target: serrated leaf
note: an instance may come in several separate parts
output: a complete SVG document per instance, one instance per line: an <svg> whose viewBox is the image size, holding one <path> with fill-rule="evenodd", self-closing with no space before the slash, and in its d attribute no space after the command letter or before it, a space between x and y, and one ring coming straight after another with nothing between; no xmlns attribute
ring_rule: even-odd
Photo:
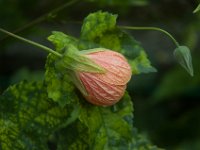
<svg viewBox="0 0 200 150"><path fill-rule="evenodd" d="M193 13L196 13L200 11L200 3L195 10L194 9Z"/></svg>
<svg viewBox="0 0 200 150"><path fill-rule="evenodd" d="M47 59L45 67L46 68L45 75L45 83L47 87L47 89L48 97L53 99L54 101L59 103L60 105L60 106L64 107L65 105L70 103L77 99L77 97L74 91L75 88L71 81L71 80L68 74L62 74L62 72L57 71L56 67L55 66L55 56L54 56L51 54L49 54L47 58Z"/></svg>
<svg viewBox="0 0 200 150"><path fill-rule="evenodd" d="M47 89L48 97L52 99L56 102L57 102L63 107L67 104L68 104L77 99L77 97L75 93L74 94L75 87L72 83L75 79L73 80L70 75L72 72L67 73L67 69L63 68L59 69L56 65L56 63L60 61L61 58L59 58L51 54L49 54L47 58L45 66L46 69L45 74L45 82L47 86ZM47 39L52 42L55 46L55 50L60 53L64 55L65 51L72 46L75 48L79 46L79 41L75 38L58 31L53 31L51 35ZM81 91L85 91L82 87Z"/></svg>
<svg viewBox="0 0 200 150"><path fill-rule="evenodd" d="M132 112L133 110L132 103L127 93L123 98L118 104L111 107L99 107L92 105L88 103L83 100L79 118L77 121L65 128L57 132L58 137L57 138L58 150L66 149L70 150L74 150L78 149L85 150L102 149L100 150L115 149L124 149L128 150L132 147L131 143L132 143L132 123L133 116Z"/></svg>
<svg viewBox="0 0 200 150"><path fill-rule="evenodd" d="M57 137L57 150L89 150L88 132L87 127L83 124L81 124L81 122L77 120L77 121L71 124L65 128L62 129L56 133Z"/></svg>
<svg viewBox="0 0 200 150"><path fill-rule="evenodd" d="M134 74L144 73L157 72L156 68L155 68L152 66L151 65L150 61L148 60L147 55L145 52L146 51L141 51L138 57L137 57L133 60L129 60L129 64L131 65L132 71Z"/></svg>
<svg viewBox="0 0 200 150"><path fill-rule="evenodd" d="M49 36L48 39L50 41L53 43L57 52L64 53L65 49L64 51L64 48L68 48L68 45L72 45L74 46L78 44L78 40L75 38L71 36L70 36L58 31L54 31L53 30L52 35Z"/></svg>
<svg viewBox="0 0 200 150"><path fill-rule="evenodd" d="M174 50L174 55L176 59L180 64L183 68L185 68L188 73L192 76L193 76L193 70L192 59L190 51L188 47L184 46L180 46Z"/></svg>
<svg viewBox="0 0 200 150"><path fill-rule="evenodd" d="M88 137L87 137L89 145L89 149L99 149L104 150L111 149L129 149L132 137L132 120L133 116L132 113L133 109L131 101L129 96L126 94L124 98L118 103L112 107L99 107L91 105L87 103L83 104L83 106L80 113L80 122L85 126L88 131Z"/></svg>
<svg viewBox="0 0 200 150"><path fill-rule="evenodd" d="M150 62L148 59L147 55L144 50L136 40L128 34L121 30L116 26L116 16L113 15L105 12L99 12L90 14L84 21L81 32L81 41L83 42L81 46L85 49L89 49L98 47L102 47L113 50L119 52L123 54L128 58L132 68L133 74L146 73L150 72L154 72L157 70L153 67L152 67ZM101 18L105 18L103 19L95 19L99 17ZM88 43L93 43L91 44L86 44ZM91 28L90 30L88 29ZM92 30L95 29L97 30ZM85 41L85 46L84 44Z"/></svg>
<svg viewBox="0 0 200 150"><path fill-rule="evenodd" d="M157 71L151 64L145 51L141 46L133 37L126 33L120 30L121 37L119 36L120 37L121 45L121 53L125 55L128 59L132 69L133 74L146 73L155 72Z"/></svg>
<svg viewBox="0 0 200 150"><path fill-rule="evenodd" d="M56 135L58 135L57 139L58 150L66 149L71 150L81 149L82 150L91 150L95 149L106 150L136 150L141 149L154 150L158 150L160 149L150 143L148 139L138 133L136 129L133 126L133 106L130 98L128 94L126 93L122 100L114 106L110 107L99 107L91 105L86 102L82 101L80 115L78 120L65 128L59 131Z"/></svg>
<svg viewBox="0 0 200 150"><path fill-rule="evenodd" d="M109 13L105 12L97 11L99 12L91 13L90 13L84 20L81 31L81 39L91 41L98 37L101 37L106 31L114 29L115 27L117 15L113 15Z"/></svg>
<svg viewBox="0 0 200 150"><path fill-rule="evenodd" d="M72 106L63 108L60 107L55 103L49 100L46 93L46 89L44 87L43 83L29 82L22 82L18 84L13 86L12 86L4 92L0 99L1 108L0 111L1 115L0 122L0 149L5 150L39 150L37 149L44 150L48 150L48 146L47 144L49 136L54 132L60 128L64 127L75 120L78 116L76 112L79 110L77 105Z"/></svg>
<svg viewBox="0 0 200 150"><path fill-rule="evenodd" d="M133 110L132 103L127 93L122 100L117 104L112 107L99 107L92 105L88 103L83 100L81 105L81 109L79 117L79 120L78 120L64 129L58 132L58 146L59 150L65 149L72 150L78 149L85 150L90 150L97 149L104 150L116 149L116 150L120 149L124 149L128 150L131 149L132 137L132 123L133 116L132 112Z"/></svg>
<svg viewBox="0 0 200 150"><path fill-rule="evenodd" d="M48 97L53 99L56 103L57 102L63 107L67 104L68 104L75 99L77 99L77 98L74 92L74 88L75 88L72 84L70 80L70 78L68 74L63 75L61 71L56 69L56 60L57 62L60 58L57 57L51 54L49 54L46 61L45 68L46 69L45 74L45 82L47 86L47 89ZM64 53L69 44L74 44L78 41L76 39L65 34L61 32L54 31L53 34L48 37L48 40L52 42L55 46L56 51L62 54Z"/></svg>
<svg viewBox="0 0 200 150"><path fill-rule="evenodd" d="M128 150L136 150L140 149L157 150L162 150L154 146L144 137L137 132L133 125L133 104L130 97L127 92L126 92L123 98L118 103L111 107L93 107L90 105L83 107L81 108L83 108L80 113L81 113L79 119L81 123L85 125L88 129L89 149L100 149L104 150L110 149L117 150L121 149Z"/></svg>

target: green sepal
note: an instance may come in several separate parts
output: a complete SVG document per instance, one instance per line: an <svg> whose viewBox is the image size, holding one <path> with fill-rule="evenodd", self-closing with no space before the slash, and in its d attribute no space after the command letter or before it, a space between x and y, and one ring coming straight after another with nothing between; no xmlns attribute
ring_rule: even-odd
<svg viewBox="0 0 200 150"><path fill-rule="evenodd" d="M101 48L92 48L94 49L81 50L80 53L85 55L88 54L99 52L101 52L109 49Z"/></svg>
<svg viewBox="0 0 200 150"><path fill-rule="evenodd" d="M185 68L186 71L192 76L193 76L193 70L192 59L190 51L188 47L184 46L180 46L174 50L174 55L176 59L183 68Z"/></svg>
<svg viewBox="0 0 200 150"><path fill-rule="evenodd" d="M62 67L73 71L83 72L100 73L105 73L105 69L97 64L92 60L82 53L87 53L86 50L81 53L80 51L73 46L71 45L72 46L68 46L68 47L65 51L63 58L60 59L56 64L58 68ZM87 52L91 52L91 50L90 50ZM98 51L97 49L96 51Z"/></svg>
<svg viewBox="0 0 200 150"><path fill-rule="evenodd" d="M57 50L62 52L63 50L63 57L61 58L57 58L53 55L49 55L47 60L46 67L45 80L47 84L47 89L49 98L53 98L52 99L60 104L60 106L64 106L69 103L70 103L70 99L69 97L74 89L74 88L75 87L70 84L72 83L79 89L84 96L87 96L88 94L86 90L79 77L78 72L84 72L101 73L105 73L105 69L98 65L93 61L85 56L87 55L87 54L106 50L101 48L85 50L80 51L73 45L68 44L66 48L64 48L65 44L61 41L58 40L61 38L68 37L63 34L56 31L55 35L50 36L50 38L56 46Z"/></svg>

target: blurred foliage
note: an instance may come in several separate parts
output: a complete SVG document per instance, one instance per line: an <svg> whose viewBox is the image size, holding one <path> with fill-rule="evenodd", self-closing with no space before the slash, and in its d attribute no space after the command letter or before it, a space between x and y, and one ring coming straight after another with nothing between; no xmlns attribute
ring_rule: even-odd
<svg viewBox="0 0 200 150"><path fill-rule="evenodd" d="M200 138L200 121L199 117L200 113L199 76L199 66L200 62L199 58L200 54L199 50L200 46L199 34L200 28L200 12L193 14L192 12L198 5L200 1L188 0L132 0L123 1L103 0L99 1L91 0L84 1L80 1L75 4L52 15L47 19L26 28L17 33L33 38L40 36L44 39L53 30L59 30L79 36L80 26L79 21L89 13L100 9L119 14L119 24L149 26L157 26L162 27L167 30L175 36L181 44L187 45L191 49L194 60L194 78L189 77L180 66L176 66L173 57L169 54L174 47L160 34L149 32L131 32L146 50L151 60L158 71L156 74L150 74L138 76L134 76L129 85L128 91L134 101L135 117L134 124L149 138L153 141L153 143L171 150L200 150L199 142ZM48 12L56 7L62 5L67 1L63 0L56 1L50 0L45 0L41 1L37 0L21 0L17 1L7 0L0 0L0 22L1 26L12 31L22 28L37 18ZM24 78L30 74L26 72L17 74L14 78L14 73L20 71L22 64L21 62L26 62L31 74L41 66L44 65L44 60L40 63L33 67L33 61L26 57L20 58L20 54L14 53L13 49L22 50L25 55L30 49L21 45L0 33L0 44L2 49L0 51L0 93L11 83L17 82L20 78ZM71 131L73 128L68 129L63 129L61 132ZM32 56L36 59L42 55L37 54ZM18 64L18 66L13 66L13 63ZM11 44L18 46L11 47ZM16 59L13 61L13 54ZM37 40L43 42L41 39Z"/></svg>
<svg viewBox="0 0 200 150"><path fill-rule="evenodd" d="M102 6L118 6L123 7L138 6L143 6L148 4L148 0L128 0L124 1L118 0L88 0L88 1L97 3L98 4Z"/></svg>
<svg viewBox="0 0 200 150"><path fill-rule="evenodd" d="M10 83L11 85L14 84L18 83L23 80L30 81L42 81L44 79L43 75L44 77L44 72L39 70L33 71L30 70L26 68L22 68L18 70L16 71L18 72L16 72L12 75L10 79Z"/></svg>
<svg viewBox="0 0 200 150"><path fill-rule="evenodd" d="M24 18L21 11L20 11L19 7L19 3L17 1L5 0L1 0L0 3L0 11L1 9L0 18L1 18L0 21L1 26L7 28L13 28L13 29L17 28L23 24L24 22ZM16 17L13 17L14 16Z"/></svg>
<svg viewBox="0 0 200 150"><path fill-rule="evenodd" d="M144 115L145 119L141 119L140 125L147 129L152 136L154 140L160 143L166 145L163 147L168 147L169 149L173 149L173 145L175 149L188 149L185 148L192 145L194 150L199 149L198 145L195 140L199 138L200 134L200 121L199 117L200 111L200 100L199 102L200 95L199 90L200 92L200 81L199 74L200 76L199 64L199 60L197 57L194 61L194 65L195 75L191 78L189 75L185 74L183 70L178 66L171 70L167 72L161 80L160 84L158 84L149 100L143 108L143 112L141 112L142 116ZM144 122L148 123L148 125L144 125ZM195 142L192 144L193 140Z"/></svg>
<svg viewBox="0 0 200 150"><path fill-rule="evenodd" d="M152 95L151 102L153 103L157 103L162 102L165 100L173 100L174 97L182 95L182 96L187 95L198 95L198 91L200 90L200 80L199 75L200 77L199 63L198 58L194 57L196 59L192 62L194 62L195 74L192 78L186 74L184 74L183 70L179 67L178 66L173 69L165 74L160 83Z"/></svg>

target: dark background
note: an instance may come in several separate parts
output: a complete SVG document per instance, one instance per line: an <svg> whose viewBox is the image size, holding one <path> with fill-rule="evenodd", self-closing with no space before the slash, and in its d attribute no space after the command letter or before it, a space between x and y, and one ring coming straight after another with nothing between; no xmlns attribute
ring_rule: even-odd
<svg viewBox="0 0 200 150"><path fill-rule="evenodd" d="M119 0L79 0L74 1L60 0L0 0L0 27L37 42L53 48L53 46L46 39L54 29L79 38L82 20L90 13L99 10L108 11L118 15L118 25L141 26L154 26L162 28L169 32L183 45L187 45L190 49L193 57L194 71L194 77L191 77L178 65L173 56L174 44L166 35L156 31L129 31L135 39L139 41L147 52L152 63L157 69L157 73L134 75L128 87L129 94L131 95L134 103L134 123L140 132L146 135L154 144L167 149L171 149L200 150L200 61L199 55L200 43L200 13L194 14L192 13L200 1L192 0ZM47 53L30 45L0 33L0 94L10 85L18 82L23 79L30 80L42 80L44 75L44 66ZM61 8L66 4L66 8ZM57 8L61 10L54 10Z"/></svg>

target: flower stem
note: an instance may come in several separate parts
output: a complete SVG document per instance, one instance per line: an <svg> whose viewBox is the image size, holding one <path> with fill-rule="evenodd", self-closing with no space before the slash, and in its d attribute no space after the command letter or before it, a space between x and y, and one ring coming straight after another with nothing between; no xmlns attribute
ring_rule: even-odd
<svg viewBox="0 0 200 150"><path fill-rule="evenodd" d="M181 46L179 44L173 36L168 32L160 28L154 27L141 27L127 26L118 26L122 29L135 30L152 30L159 31L163 33L169 37L174 43L177 47Z"/></svg>
<svg viewBox="0 0 200 150"><path fill-rule="evenodd" d="M63 57L61 56L63 55L45 46L30 40L24 38L14 34L5 30L1 28L0 27L0 32L2 32L8 35L18 39L25 42L40 48L55 55L59 57Z"/></svg>

